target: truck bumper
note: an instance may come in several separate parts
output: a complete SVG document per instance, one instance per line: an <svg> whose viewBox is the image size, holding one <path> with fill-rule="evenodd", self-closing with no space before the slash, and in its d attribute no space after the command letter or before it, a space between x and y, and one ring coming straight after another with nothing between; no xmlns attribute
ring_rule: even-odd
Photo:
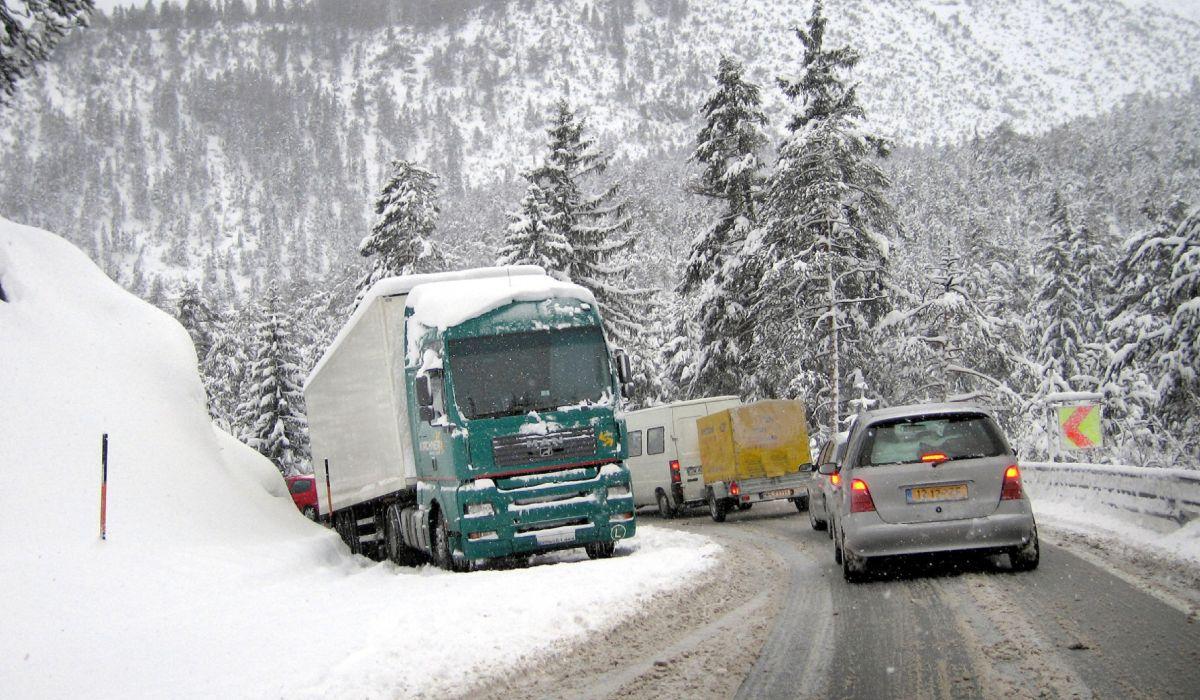
<svg viewBox="0 0 1200 700"><path fill-rule="evenodd" d="M617 463L596 467L578 468L499 480L481 479L459 488L458 499L465 512L459 520L460 550L470 559L492 558L518 554L529 554L578 547L594 542L608 542L632 537L636 532L635 508L627 469Z"/></svg>

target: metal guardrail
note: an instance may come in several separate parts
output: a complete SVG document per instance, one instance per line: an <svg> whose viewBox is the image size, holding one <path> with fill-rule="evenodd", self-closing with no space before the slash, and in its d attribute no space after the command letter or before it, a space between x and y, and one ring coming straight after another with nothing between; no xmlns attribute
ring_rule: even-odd
<svg viewBox="0 0 1200 700"><path fill-rule="evenodd" d="M1044 497L1077 502L1086 505L1102 504L1132 512L1170 520L1181 526L1200 518L1200 471L1091 464L1028 462L1021 462L1022 479L1032 498Z"/></svg>

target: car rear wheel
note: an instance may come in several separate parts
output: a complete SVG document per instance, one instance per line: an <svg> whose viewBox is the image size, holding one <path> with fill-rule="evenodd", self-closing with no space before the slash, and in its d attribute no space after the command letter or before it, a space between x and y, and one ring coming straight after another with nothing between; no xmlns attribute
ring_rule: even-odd
<svg viewBox="0 0 1200 700"><path fill-rule="evenodd" d="M811 528L818 531L827 529L827 522L816 517L813 509L810 507L808 510L809 519Z"/></svg>
<svg viewBox="0 0 1200 700"><path fill-rule="evenodd" d="M611 541L596 542L585 544L585 550L589 558L594 560L611 558L615 550L615 542Z"/></svg>
<svg viewBox="0 0 1200 700"><path fill-rule="evenodd" d="M318 516L315 506L307 506L302 510L304 517L305 517L312 521L316 521Z"/></svg>
<svg viewBox="0 0 1200 700"><path fill-rule="evenodd" d="M832 538L834 541L834 559L836 564L842 564L842 552L840 543L840 539L834 535Z"/></svg>
<svg viewBox="0 0 1200 700"><path fill-rule="evenodd" d="M671 505L666 493L660 490L657 494L656 500L660 518L669 519L675 517L676 511Z"/></svg>
<svg viewBox="0 0 1200 700"><path fill-rule="evenodd" d="M726 505L722 499L717 499L714 493L710 490L707 495L708 504L711 518L716 522L724 522L726 518Z"/></svg>
<svg viewBox="0 0 1200 700"><path fill-rule="evenodd" d="M866 558L857 556L843 548L840 553L844 580L850 583L858 583L866 579L867 566L867 562Z"/></svg>
<svg viewBox="0 0 1200 700"><path fill-rule="evenodd" d="M1040 561L1040 550L1037 532L1035 526L1029 542L1025 545L1009 553L1011 568L1015 571L1023 572L1035 570L1038 566Z"/></svg>

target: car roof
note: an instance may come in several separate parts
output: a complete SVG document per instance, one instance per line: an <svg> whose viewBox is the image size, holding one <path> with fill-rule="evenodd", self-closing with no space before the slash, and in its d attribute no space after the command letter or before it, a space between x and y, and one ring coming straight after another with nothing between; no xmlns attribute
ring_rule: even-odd
<svg viewBox="0 0 1200 700"><path fill-rule="evenodd" d="M922 403L891 407L875 410L860 414L859 420L865 425L896 418L919 416L931 416L960 413L980 413L994 418L992 411L980 405L972 403Z"/></svg>

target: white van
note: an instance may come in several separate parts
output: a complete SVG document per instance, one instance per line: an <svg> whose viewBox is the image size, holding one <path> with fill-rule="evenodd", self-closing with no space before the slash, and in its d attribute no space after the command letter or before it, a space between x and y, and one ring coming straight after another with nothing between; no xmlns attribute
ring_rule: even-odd
<svg viewBox="0 0 1200 700"><path fill-rule="evenodd" d="M705 487L702 476L696 419L741 404L737 396L720 396L673 403L626 413L628 456L626 463L631 476L635 506L656 505L662 517L671 517L684 507L702 505L705 501Z"/></svg>

